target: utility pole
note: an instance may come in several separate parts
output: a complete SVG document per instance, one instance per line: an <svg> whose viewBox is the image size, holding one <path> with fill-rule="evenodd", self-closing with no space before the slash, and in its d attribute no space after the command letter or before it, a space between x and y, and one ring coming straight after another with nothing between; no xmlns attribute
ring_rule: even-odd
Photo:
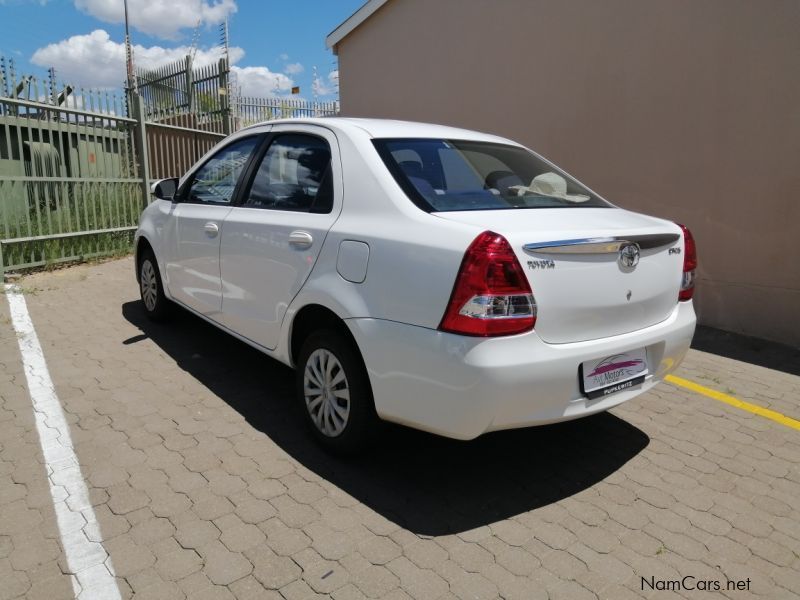
<svg viewBox="0 0 800 600"><path fill-rule="evenodd" d="M229 32L228 17L226 16L224 21L220 26L220 42L223 52L223 59L220 60L220 83L219 92L222 101L223 121L223 130L226 135L232 133L234 125L234 112L235 108L234 101L231 97L231 91L232 87L230 79L231 72L230 63L229 40Z"/></svg>
<svg viewBox="0 0 800 600"><path fill-rule="evenodd" d="M133 52L129 30L128 1L124 0L125 40L127 85L126 96L128 103L128 116L136 119L137 123L134 129L134 143L138 168L138 175L141 180L142 206L146 207L149 202L150 194L150 184L149 161L147 151L147 141L144 106L138 95L138 86L136 80L133 61Z"/></svg>
<svg viewBox="0 0 800 600"><path fill-rule="evenodd" d="M127 81L128 90L135 90L136 84L133 63L133 51L130 40L129 25L128 1L124 0L125 39L126 59Z"/></svg>

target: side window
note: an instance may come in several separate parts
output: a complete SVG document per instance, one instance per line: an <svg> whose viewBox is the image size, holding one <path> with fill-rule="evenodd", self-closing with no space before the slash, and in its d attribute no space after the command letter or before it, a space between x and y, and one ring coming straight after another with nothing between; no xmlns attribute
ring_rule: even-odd
<svg viewBox="0 0 800 600"><path fill-rule="evenodd" d="M315 136L300 134L285 134L277 137L272 141L259 166L242 206L247 207L291 211L319 213L330 213L333 205L333 192L330 148L326 141Z"/></svg>
<svg viewBox="0 0 800 600"><path fill-rule="evenodd" d="M229 204L232 199L237 182L248 159L259 142L259 138L255 136L239 140L227 146L221 150L209 160L195 173L186 197L188 201L219 204Z"/></svg>

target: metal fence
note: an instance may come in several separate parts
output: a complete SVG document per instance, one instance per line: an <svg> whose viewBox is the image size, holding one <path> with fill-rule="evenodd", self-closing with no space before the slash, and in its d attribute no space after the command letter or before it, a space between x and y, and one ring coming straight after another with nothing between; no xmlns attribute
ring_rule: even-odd
<svg viewBox="0 0 800 600"><path fill-rule="evenodd" d="M149 185L153 180L181 175L227 134L257 122L289 117L332 115L338 113L338 102L314 102L285 98L244 98L230 95L230 72L224 59L213 65L194 69L190 57L153 71L136 71L136 87L122 98L112 94L57 84L52 70L46 82L30 76L18 77L12 62L0 57L0 270L21 269L128 251L142 209L150 202Z"/></svg>
<svg viewBox="0 0 800 600"><path fill-rule="evenodd" d="M260 122L284 118L309 117L319 117L336 115L339 111L339 101L314 102L298 99L273 97L269 98L235 97L232 100L232 117L236 130Z"/></svg>
<svg viewBox="0 0 800 600"><path fill-rule="evenodd" d="M228 91L229 70L225 59L221 59L215 64L194 68L192 58L188 56L184 59L153 70L137 69L136 74L136 86L143 110L148 151L148 167L150 178L157 179L179 176L218 142L233 131Z"/></svg>
<svg viewBox="0 0 800 600"><path fill-rule="evenodd" d="M46 83L31 77L17 78L12 64L0 58L0 269L30 267L112 253L128 248L142 207L142 185L132 133L136 120L127 117L124 102L114 95L65 86L57 86L52 75Z"/></svg>
<svg viewBox="0 0 800 600"><path fill-rule="evenodd" d="M309 102L301 99L272 97L246 97L231 95L230 74L226 59L220 59L217 63L195 68L189 56L184 59L153 70L136 70L136 83L144 110L150 175L154 179L179 176L227 134L259 122L294 117L328 116L338 114L338 102Z"/></svg>

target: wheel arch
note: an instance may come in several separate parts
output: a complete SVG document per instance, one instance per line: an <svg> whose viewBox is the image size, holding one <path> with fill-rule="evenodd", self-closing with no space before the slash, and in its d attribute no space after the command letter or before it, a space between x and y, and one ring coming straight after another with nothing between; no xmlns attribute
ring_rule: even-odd
<svg viewBox="0 0 800 600"><path fill-rule="evenodd" d="M148 248L155 256L155 251L152 244L144 234L138 236L134 248L134 265L137 282L140 282L140 274L139 263L142 255Z"/></svg>
<svg viewBox="0 0 800 600"><path fill-rule="evenodd" d="M291 365L296 366L297 358L304 342L313 332L325 329L331 329L339 332L347 338L360 355L360 350L356 341L344 319L331 309L321 304L315 303L310 303L297 310L293 315L288 335L288 357Z"/></svg>

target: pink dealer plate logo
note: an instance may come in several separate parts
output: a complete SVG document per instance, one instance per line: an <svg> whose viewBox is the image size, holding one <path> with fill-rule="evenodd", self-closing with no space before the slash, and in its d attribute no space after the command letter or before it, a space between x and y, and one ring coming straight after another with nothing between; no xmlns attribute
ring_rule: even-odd
<svg viewBox="0 0 800 600"><path fill-rule="evenodd" d="M605 359L595 367L595 369L586 377L592 377L620 369L625 369L626 374L636 373L645 362L641 359L618 360L622 355L617 355Z"/></svg>

